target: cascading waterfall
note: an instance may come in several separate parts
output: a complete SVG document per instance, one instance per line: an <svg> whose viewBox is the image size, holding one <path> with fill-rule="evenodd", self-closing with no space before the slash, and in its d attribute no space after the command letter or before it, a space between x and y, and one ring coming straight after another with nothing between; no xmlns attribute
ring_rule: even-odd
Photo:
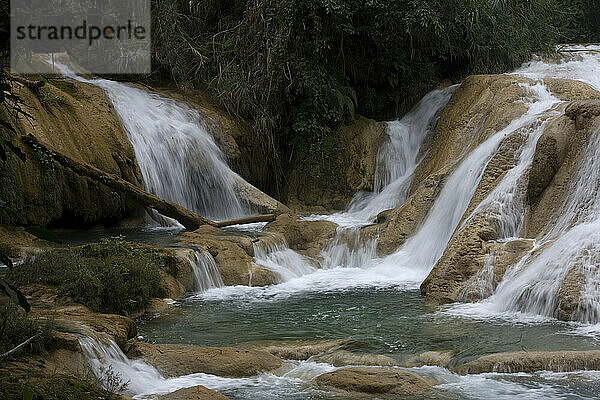
<svg viewBox="0 0 600 400"><path fill-rule="evenodd" d="M214 288L223 287L224 283L220 274L219 270L213 257L209 252L197 250L194 249L191 256L187 258L192 269L194 280L194 290L197 292L202 292Z"/></svg>
<svg viewBox="0 0 600 400"><path fill-rule="evenodd" d="M443 89L435 90L429 93L419 102L416 107L399 121L392 121L387 124L387 140L378 151L373 193L358 193L351 202L347 212L339 214L336 222L346 219L369 222L380 212L397 206L405 201L412 182L413 173L426 153L420 151L424 141L431 136L443 109L446 105L457 88L457 84Z"/></svg>
<svg viewBox="0 0 600 400"><path fill-rule="evenodd" d="M543 85L527 86L532 101L528 104L528 111L520 117L512 121L508 126L494 134L471 152L466 157L448 178L421 227L397 252L387 257L377 268L391 274L404 275L406 279L420 284L429 273L442 254L455 231L473 196L488 163L495 153L502 140L511 133L523 130L531 130L531 126L536 124L558 100L551 95Z"/></svg>
<svg viewBox="0 0 600 400"><path fill-rule="evenodd" d="M534 246L522 259L508 269L491 296L474 305L458 305L452 308L466 315L513 312L520 312L521 318L531 316L556 317L558 309L558 293L565 278L572 273L582 279L578 305L570 318L585 323L596 324L600 322L600 190L600 126L589 139L588 144L568 188L566 198L555 210L560 210L533 242ZM600 91L600 46L577 46L566 49L575 50L576 54L563 55L560 61L546 62L542 59L537 59L516 70L516 74L539 80L546 78L563 78L579 80ZM524 192L514 191L518 181L524 177L526 168L516 166L472 214L484 211L496 218L503 238L518 237L525 212L523 205ZM536 148L528 143L521 156L520 165L527 167L531 163L532 153ZM543 125L538 135L543 132ZM556 114L551 112L549 118Z"/></svg>
<svg viewBox="0 0 600 400"><path fill-rule="evenodd" d="M63 64L56 63L56 67L67 77L98 86L106 92L114 107L133 147L143 178L143 183L146 190L162 198L176 203L214 220L229 219L246 215L244 205L236 195L234 188L238 176L228 167L223 154L208 131L201 115L183 103L117 82L103 79L87 80L77 75ZM177 226L176 222L165 217L162 223L171 226Z"/></svg>
<svg viewBox="0 0 600 400"><path fill-rule="evenodd" d="M585 277L585 283L575 319L590 323L600 322L600 282L599 278L600 250L600 128L591 138L576 175L572 182L564 202L560 208L561 214L558 220L550 226L536 244L537 251L532 251L508 271L494 294L488 301L501 310L516 310L551 317L555 316L557 304L557 293L564 278L571 269L575 269Z"/></svg>

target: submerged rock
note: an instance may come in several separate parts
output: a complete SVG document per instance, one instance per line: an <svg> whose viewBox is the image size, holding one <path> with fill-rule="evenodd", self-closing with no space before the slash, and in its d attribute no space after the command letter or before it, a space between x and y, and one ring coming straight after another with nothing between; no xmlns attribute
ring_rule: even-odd
<svg viewBox="0 0 600 400"><path fill-rule="evenodd" d="M351 392L356 392L377 395L386 395L391 397L410 396L421 395L427 393L432 390L433 383L423 378L411 373L395 368L359 368L354 367L339 369L335 371L318 376L316 382L319 386L326 387L331 387Z"/></svg>
<svg viewBox="0 0 600 400"><path fill-rule="evenodd" d="M317 341L286 342L276 341L278 342L255 343L245 343L236 347L243 349L250 349L266 351L281 359L290 360L306 360L314 356L328 352L335 351L343 349L354 348L364 343L355 339L337 339L339 340Z"/></svg>
<svg viewBox="0 0 600 400"><path fill-rule="evenodd" d="M158 369L165 377L173 377L197 373L203 373L235 378L247 377L274 370L282 366L282 360L265 351L236 349L231 347L217 348L178 344L159 344L155 345L147 343L136 342L131 345L127 353L129 358L141 358Z"/></svg>
<svg viewBox="0 0 600 400"><path fill-rule="evenodd" d="M200 385L191 387L180 389L171 393L164 395L158 397L158 400L227 400L227 397L217 392Z"/></svg>
<svg viewBox="0 0 600 400"><path fill-rule="evenodd" d="M478 359L454 368L453 371L463 374L476 374L490 372L513 373L523 372L528 373L540 371L567 372L581 370L596 370L600 369L600 351L551 351L545 352L541 351L527 352L523 351L519 352L500 353L483 356Z"/></svg>

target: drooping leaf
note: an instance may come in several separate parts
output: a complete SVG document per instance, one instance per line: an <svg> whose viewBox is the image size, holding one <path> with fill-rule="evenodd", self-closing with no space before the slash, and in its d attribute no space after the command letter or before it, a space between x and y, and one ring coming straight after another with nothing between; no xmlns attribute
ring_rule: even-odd
<svg viewBox="0 0 600 400"><path fill-rule="evenodd" d="M13 264L10 258L3 253L4 252L0 251L0 262L7 266L8 268L12 270L13 268Z"/></svg>
<svg viewBox="0 0 600 400"><path fill-rule="evenodd" d="M0 288L14 303L18 305L22 308L27 312L29 312L31 308L29 303L26 298L18 289L4 281L5 280L0 279Z"/></svg>
<svg viewBox="0 0 600 400"><path fill-rule="evenodd" d="M29 233L38 238L48 241L56 243L61 244L62 242L57 235L50 231L42 227L38 226L25 227L25 231Z"/></svg>
<svg viewBox="0 0 600 400"><path fill-rule="evenodd" d="M22 162L26 162L26 156L20 148L13 143L7 140L5 140L5 144Z"/></svg>
<svg viewBox="0 0 600 400"><path fill-rule="evenodd" d="M34 393L31 387L28 386L24 388L23 395L23 400L33 400L34 396Z"/></svg>

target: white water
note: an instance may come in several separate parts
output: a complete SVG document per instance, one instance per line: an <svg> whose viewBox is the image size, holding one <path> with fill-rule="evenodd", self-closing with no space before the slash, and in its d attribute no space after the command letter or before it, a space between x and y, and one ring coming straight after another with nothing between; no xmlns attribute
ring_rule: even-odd
<svg viewBox="0 0 600 400"><path fill-rule="evenodd" d="M246 215L245 205L236 196L234 189L236 179L240 179L227 165L223 154L208 131L201 115L183 103L117 82L103 79L88 80L78 76L66 66L59 63L54 63L60 72L71 78L96 85L103 89L110 99L133 146L136 158L143 177L144 189L162 198L176 203L214 220L231 219ZM168 226L178 226L177 222L166 218L160 221Z"/></svg>
<svg viewBox="0 0 600 400"><path fill-rule="evenodd" d="M282 282L288 281L315 272L316 269L307 258L289 248L284 238L276 237L263 237L262 239L253 243L255 263L275 272L278 274Z"/></svg>
<svg viewBox="0 0 600 400"><path fill-rule="evenodd" d="M192 269L194 280L194 290L197 292L205 291L214 288L223 287L224 285L221 275L214 259L210 253L206 251L193 250L192 256L187 259Z"/></svg>
<svg viewBox="0 0 600 400"><path fill-rule="evenodd" d="M424 141L432 136L438 120L443 109L458 86L456 85L447 88L433 91L429 93L419 102L415 108L399 121L392 121L387 124L387 140L378 151L373 193L358 193L351 202L347 212L338 215L338 219L349 218L353 220L370 222L379 212L393 208L403 203L407 198L415 169L426 153L420 151Z"/></svg>

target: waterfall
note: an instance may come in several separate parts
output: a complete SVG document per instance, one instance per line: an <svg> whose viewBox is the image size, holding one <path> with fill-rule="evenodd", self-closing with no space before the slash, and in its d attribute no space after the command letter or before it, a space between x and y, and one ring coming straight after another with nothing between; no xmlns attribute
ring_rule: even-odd
<svg viewBox="0 0 600 400"><path fill-rule="evenodd" d="M88 80L78 76L63 64L56 63L56 67L66 76L76 80L96 85L105 91L118 115L124 129L133 147L137 161L141 171L145 190L167 200L177 203L206 217L216 220L236 218L245 215L244 205L235 194L235 181L240 178L228 167L223 154L210 134L199 112L190 108L186 104L117 82L103 79ZM178 225L175 221L165 218L163 224L174 226Z"/></svg>
<svg viewBox="0 0 600 400"><path fill-rule="evenodd" d="M573 317L582 322L595 323L600 322L600 162L600 128L591 137L563 204L559 208L561 212L559 219L553 225L548 226L536 244L537 251L532 251L519 262L508 270L493 296L489 300L498 310L514 310L551 317L555 317L557 305L557 294L561 284L571 269L575 268L585 278L578 309Z"/></svg>
<svg viewBox="0 0 600 400"><path fill-rule="evenodd" d="M349 205L344 218L361 221L369 221L382 211L394 208L406 200L412 181L413 173L426 153L420 151L425 140L431 138L442 111L458 86L454 85L444 89L434 90L426 95L415 107L400 120L387 123L387 140L378 151L373 193L357 193Z"/></svg>
<svg viewBox="0 0 600 400"><path fill-rule="evenodd" d="M212 288L216 288L225 286L213 256L209 252L196 250L194 248L192 255L188 257L188 261L192 269L194 281L194 291L199 292L205 291Z"/></svg>
<svg viewBox="0 0 600 400"><path fill-rule="evenodd" d="M390 274L405 274L406 278L420 284L429 273L445 249L468 206L483 175L486 166L495 153L500 143L507 135L517 131L530 128L559 100L550 95L544 86L539 84L534 86L525 85L531 97L531 101L528 105L528 111L520 117L512 121L508 126L494 134L471 152L465 158L447 180L429 212L421 228L395 253L387 257L378 268Z"/></svg>
<svg viewBox="0 0 600 400"><path fill-rule="evenodd" d="M282 282L283 282L315 272L316 269L307 258L289 248L285 238L274 236L272 237L264 237L260 240L253 243L255 263L275 272L279 275Z"/></svg>

